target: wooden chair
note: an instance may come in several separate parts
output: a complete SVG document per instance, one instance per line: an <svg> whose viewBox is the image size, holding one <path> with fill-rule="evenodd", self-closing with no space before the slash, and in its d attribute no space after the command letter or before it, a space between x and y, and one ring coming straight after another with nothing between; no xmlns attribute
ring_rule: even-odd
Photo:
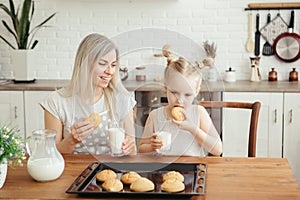
<svg viewBox="0 0 300 200"><path fill-rule="evenodd" d="M251 109L251 113L250 124L249 133L248 152L248 157L256 157L256 146L257 130L258 120L261 104L260 102L249 103L243 102L232 102L212 101L200 101L199 104L206 108L212 108L210 109L217 108L234 108L247 109Z"/></svg>

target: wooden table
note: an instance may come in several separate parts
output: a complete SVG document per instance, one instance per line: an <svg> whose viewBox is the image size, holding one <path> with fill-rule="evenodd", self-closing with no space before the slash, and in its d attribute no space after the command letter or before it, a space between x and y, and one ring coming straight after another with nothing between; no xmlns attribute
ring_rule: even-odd
<svg viewBox="0 0 300 200"><path fill-rule="evenodd" d="M3 187L0 191L0 199L82 199L84 197L71 194L64 193L69 186L87 166L91 162L95 161L120 162L169 162L192 163L204 163L208 164L207 173L206 192L205 196L193 196L191 199L275 199L300 199L300 190L287 160L283 158L235 158L213 157L206 157L202 158L196 157L169 157L147 156L143 155L131 156L120 158L112 158L108 156L76 155L63 155L66 163L64 172L60 178L51 182L36 182L28 175L26 164L22 167L18 167L8 170L8 177Z"/></svg>

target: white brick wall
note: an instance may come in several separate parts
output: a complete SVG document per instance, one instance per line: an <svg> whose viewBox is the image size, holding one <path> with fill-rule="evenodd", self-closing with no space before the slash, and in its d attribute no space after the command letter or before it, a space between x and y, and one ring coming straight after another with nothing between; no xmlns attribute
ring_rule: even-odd
<svg viewBox="0 0 300 200"><path fill-rule="evenodd" d="M138 66L148 66L146 70L149 79L162 75L165 59L152 57L154 53L158 53L158 48L167 42L176 44L175 49L178 54L187 55L191 59L198 59L203 55L200 51L188 49L182 37L189 38L201 46L203 41L217 42L217 51L216 66L221 75L230 66L237 71L237 78L242 80L249 79L250 71L250 62L249 57L253 54L246 52L245 46L248 36L247 13L244 9L250 1L246 0L165 0L161 1L133 0L55 0L48 1L42 0L36 0L35 9L34 24L38 23L53 12L57 12L57 16L48 23L51 27L39 31L36 35L39 43L36 49L37 53L35 72L38 79L67 79L71 77L74 58L77 47L84 36L93 32L97 32L113 38L123 35L127 32L143 28L152 28L156 34L152 35L147 33L147 37L141 34L120 43L122 47L135 44L135 49L131 52L126 52L121 58L121 65L129 67L130 71L130 79L134 78L134 68ZM264 79L267 79L267 74L271 67L275 67L281 80L287 80L290 69L295 66L300 72L300 61L292 63L285 63L278 60L273 56L268 57L262 55L260 69ZM4 42L0 40L0 64L2 68L1 74L8 78L12 78L11 50ZM295 10L296 20L295 32L300 33L299 10ZM259 11L261 16L260 27L265 26L267 11ZM290 10L280 10L281 15L288 23L290 18ZM1 23L0 34L5 36L9 35ZM7 20L7 17L1 9L0 18ZM271 0L257 0L254 2L274 2ZM278 11L274 10L270 12L274 18ZM8 0L0 0L0 2L8 5ZM290 0L281 0L281 2L298 2ZM179 34L170 36L169 31ZM253 22L255 22L254 17L257 11L253 11ZM265 42L261 37L261 48ZM255 25L252 30L255 31Z"/></svg>

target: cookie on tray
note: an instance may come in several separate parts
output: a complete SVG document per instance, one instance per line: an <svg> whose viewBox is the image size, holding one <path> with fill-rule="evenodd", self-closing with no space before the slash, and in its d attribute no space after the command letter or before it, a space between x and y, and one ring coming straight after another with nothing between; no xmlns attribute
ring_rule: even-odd
<svg viewBox="0 0 300 200"><path fill-rule="evenodd" d="M166 192L174 193L183 191L185 188L185 187L184 183L180 181L177 179L169 179L165 181L164 181L161 186L161 189Z"/></svg>
<svg viewBox="0 0 300 200"><path fill-rule="evenodd" d="M180 182L184 182L184 176L180 173L176 171L171 171L163 175L163 182L169 179L176 179L180 181Z"/></svg>
<svg viewBox="0 0 300 200"><path fill-rule="evenodd" d="M139 192L146 192L154 190L155 186L153 182L150 180L144 177L142 177L133 182L132 183L130 186L130 188L132 191Z"/></svg>
<svg viewBox="0 0 300 200"><path fill-rule="evenodd" d="M110 169L107 169L103 170L97 173L96 178L99 181L103 182L109 179L113 179L117 178L117 174L112 170Z"/></svg>
<svg viewBox="0 0 300 200"><path fill-rule="evenodd" d="M116 178L111 178L113 179L108 179L102 184L102 188L107 191L110 192L118 192L122 190L123 189L123 185L121 181L120 180Z"/></svg>
<svg viewBox="0 0 300 200"><path fill-rule="evenodd" d="M130 184L135 181L139 178L141 178L141 176L137 173L133 171L129 171L131 172L128 172L122 175L121 177L121 181L125 184Z"/></svg>

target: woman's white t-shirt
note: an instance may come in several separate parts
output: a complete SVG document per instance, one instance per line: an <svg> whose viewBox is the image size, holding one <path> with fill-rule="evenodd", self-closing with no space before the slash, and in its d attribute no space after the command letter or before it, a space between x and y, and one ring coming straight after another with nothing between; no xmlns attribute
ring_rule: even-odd
<svg viewBox="0 0 300 200"><path fill-rule="evenodd" d="M82 118L88 116L92 113L95 112L99 113L101 118L101 122L99 126L93 132L93 133L80 143L76 144L75 148L73 153L81 153L104 154L109 154L108 139L107 128L107 124L109 120L109 116L105 104L103 95L95 104L87 104L81 100L78 96L64 97L60 95L59 91L54 91L45 99L40 103L41 106L55 117L61 121L63 125L63 137L66 137L71 131L70 127L75 123L82 121ZM113 105L115 120L120 121L132 111L136 103L133 97L128 94L120 93L115 93L113 99Z"/></svg>

